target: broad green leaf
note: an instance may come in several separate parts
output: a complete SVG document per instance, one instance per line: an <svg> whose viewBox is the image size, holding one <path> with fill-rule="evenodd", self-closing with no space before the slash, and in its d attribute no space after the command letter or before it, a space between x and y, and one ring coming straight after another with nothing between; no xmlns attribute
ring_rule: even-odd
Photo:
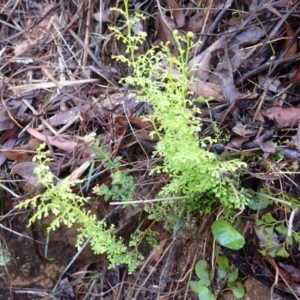
<svg viewBox="0 0 300 300"><path fill-rule="evenodd" d="M213 293L205 286L201 286L198 294L200 300L215 300L215 297Z"/></svg>
<svg viewBox="0 0 300 300"><path fill-rule="evenodd" d="M216 220L212 226L212 230L214 237L221 245L233 250L237 250L242 248L245 244L245 240L243 236L233 227L229 224L223 220Z"/></svg>
<svg viewBox="0 0 300 300"><path fill-rule="evenodd" d="M286 235L287 233L287 228L284 223L285 222L281 222L281 223L280 225L275 227L276 230L281 234Z"/></svg>
<svg viewBox="0 0 300 300"><path fill-rule="evenodd" d="M203 279L209 279L208 269L207 266L207 262L205 260L201 260L197 262L195 268L196 276L197 274L198 278Z"/></svg>
<svg viewBox="0 0 300 300"><path fill-rule="evenodd" d="M286 242L290 245L293 245L293 236L288 236L286 240L288 241ZM298 243L299 243L299 242L298 241Z"/></svg>
<svg viewBox="0 0 300 300"><path fill-rule="evenodd" d="M265 230L269 235L272 235L274 231L274 226L267 226L266 225Z"/></svg>
<svg viewBox="0 0 300 300"><path fill-rule="evenodd" d="M217 260L217 262L218 266L224 270L228 270L227 269L229 266L229 262L227 258L228 257L226 257L222 255L218 255Z"/></svg>
<svg viewBox="0 0 300 300"><path fill-rule="evenodd" d="M286 250L284 246L284 244L281 249L276 253L278 257L279 256L284 257L289 257L290 256L288 252Z"/></svg>
<svg viewBox="0 0 300 300"><path fill-rule="evenodd" d="M235 297L235 298L239 299L243 298L245 294L245 290L241 283L239 282L235 282L233 283L229 283L228 286L233 293Z"/></svg>
<svg viewBox="0 0 300 300"><path fill-rule="evenodd" d="M277 222L270 213L268 213L264 215L263 218L266 223L270 224L275 223Z"/></svg>
<svg viewBox="0 0 300 300"><path fill-rule="evenodd" d="M295 240L296 242L300 244L300 235L297 233L293 232L292 235L292 236Z"/></svg>
<svg viewBox="0 0 300 300"><path fill-rule="evenodd" d="M200 288L199 281L190 281L190 286L192 290L193 291L198 294L200 290Z"/></svg>
<svg viewBox="0 0 300 300"><path fill-rule="evenodd" d="M209 286L210 284L210 279L208 278L203 278L199 280L199 286Z"/></svg>
<svg viewBox="0 0 300 300"><path fill-rule="evenodd" d="M264 221L256 219L255 222L255 223L257 226L261 226L266 224Z"/></svg>
<svg viewBox="0 0 300 300"><path fill-rule="evenodd" d="M271 200L266 197L262 195L254 195L248 202L248 206L253 210L261 210L267 207L271 202Z"/></svg>
<svg viewBox="0 0 300 300"><path fill-rule="evenodd" d="M232 267L232 270L229 274L228 278L228 282L235 282L237 280L238 276L238 269L236 267Z"/></svg>
<svg viewBox="0 0 300 300"><path fill-rule="evenodd" d="M228 274L227 271L221 268L218 268L217 273L217 278L222 280L226 278L227 274Z"/></svg>

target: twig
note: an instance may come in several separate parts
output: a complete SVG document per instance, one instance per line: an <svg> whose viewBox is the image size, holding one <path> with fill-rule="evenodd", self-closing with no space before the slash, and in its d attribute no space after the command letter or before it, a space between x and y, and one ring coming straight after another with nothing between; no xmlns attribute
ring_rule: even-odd
<svg viewBox="0 0 300 300"><path fill-rule="evenodd" d="M27 236L23 234L17 232L5 226L0 223L0 227L18 236L23 237L25 238L33 241L40 244L45 244L44 242L38 241L33 238L32 238L29 236Z"/></svg>
<svg viewBox="0 0 300 300"><path fill-rule="evenodd" d="M289 57L284 58L276 59L272 61L269 61L254 69L248 72L244 73L241 77L236 80L235 79L235 84L237 87L242 85L246 80L262 72L267 70L273 65L274 65L273 69L281 65L292 62L296 60L300 59L300 53L298 53L294 55Z"/></svg>
<svg viewBox="0 0 300 300"><path fill-rule="evenodd" d="M225 5L221 11L214 20L214 21L203 38L201 42L201 44L198 49L195 55L195 56L199 54L205 46L207 42L208 39L215 29L215 28L218 24L226 12L228 8L232 5L233 0L227 0L227 1Z"/></svg>
<svg viewBox="0 0 300 300"><path fill-rule="evenodd" d="M180 196L182 197L175 197L156 199L141 200L131 201L113 202L110 203L110 205L123 205L132 204L149 203L165 201L176 200L185 199L188 197L184 196Z"/></svg>
<svg viewBox="0 0 300 300"><path fill-rule="evenodd" d="M59 278L52 291L53 294L55 294L59 284L62 279L63 276L68 270L75 261L85 248L88 244L90 242L91 238L88 238L84 243L80 250L78 251L72 259L71 261L64 270L61 274Z"/></svg>

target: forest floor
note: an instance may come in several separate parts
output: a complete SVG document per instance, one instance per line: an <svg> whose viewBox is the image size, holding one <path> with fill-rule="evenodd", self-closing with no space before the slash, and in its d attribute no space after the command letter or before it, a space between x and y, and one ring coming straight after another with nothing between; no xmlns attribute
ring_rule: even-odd
<svg viewBox="0 0 300 300"><path fill-rule="evenodd" d="M215 259L216 245L210 230L217 212L205 215L195 212L193 228L180 233L165 228L162 223L149 220L142 204L134 207L117 206L92 192L95 186L110 182L110 174L103 172L102 165L92 161L92 151L85 139L93 133L101 145L108 145L111 157L122 156L123 168L129 169L135 183L135 200L155 199L162 186L169 180L167 174L150 173L163 159L153 155L156 143L149 135L150 126L142 116L151 112L151 105L139 102L137 92L133 87L124 86L120 80L129 75L131 70L113 56L125 53L125 47L115 36L112 25L126 32L121 15L113 7L124 8L124 2L106 0L30 1L12 0L0 5L0 164L1 168L0 179L0 299L7 299L200 299L190 287L190 282L197 279L194 269L198 260L206 260L211 274L217 274ZM169 42L174 55L179 55L171 33L176 29L183 35L192 32L194 41L201 40L201 44L191 55L200 65L195 75L196 81L189 87L194 96L214 99L199 105L202 113L202 137L216 136L215 123L220 130L220 144L232 155L239 156L248 166L242 178L243 187L253 191L260 201L272 200L262 209L251 207L240 213L239 229L246 239L246 246L238 252L223 248L223 254L239 271L239 280L245 289L244 299L300 299L300 288L299 217L300 178L299 174L300 150L300 26L300 2L295 0L269 1L263 0L177 1L148 0L129 2L129 13L142 12L148 17L136 25L135 30L147 32L147 42L138 49L140 55L153 45ZM59 182L67 178L82 179L81 186L73 191L90 198L85 207L100 219L116 226L114 233L128 242L131 234L139 228L156 232L157 249L145 242L140 244L140 251L145 257L142 265L132 274L128 274L125 264L109 269L106 254L95 255L88 245L80 252L75 248L78 225L60 227L48 235L46 229L55 217L51 216L27 226L34 209L18 210L15 205L41 193L34 170L37 164L32 161L38 147L45 142L52 158L49 168ZM210 286L217 299L234 299L226 280L213 276ZM269 243L265 253L259 250L271 233L272 245ZM294 240L288 244L288 229L293 233ZM290 210L283 205L292 202Z"/></svg>

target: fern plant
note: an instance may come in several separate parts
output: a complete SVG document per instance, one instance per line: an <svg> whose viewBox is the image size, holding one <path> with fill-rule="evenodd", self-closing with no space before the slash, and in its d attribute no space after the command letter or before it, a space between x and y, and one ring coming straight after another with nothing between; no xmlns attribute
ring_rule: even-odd
<svg viewBox="0 0 300 300"><path fill-rule="evenodd" d="M45 144L42 144L37 150L37 155L32 159L39 164L34 171L37 177L39 184L42 184L45 189L44 193L22 202L16 206L20 209L31 207L36 209L29 222L32 223L47 217L50 213L56 216L47 229L49 232L56 229L63 224L69 227L78 222L81 225L78 230L78 233L76 245L79 249L86 239L90 238L90 242L91 248L95 254L107 253L108 258L110 262L110 268L120 264L127 264L130 274L136 269L143 257L136 249L132 251L124 244L123 239L112 235L111 233L114 229L114 226L108 227L105 222L97 219L97 217L85 209L85 204L91 199L88 197L84 197L73 193L72 187L81 182L78 180L73 182L65 180L59 181L55 183L54 176L50 170L48 164L51 160L48 156L50 152L45 150ZM117 164L110 161L109 165L117 166Z"/></svg>
<svg viewBox="0 0 300 300"><path fill-rule="evenodd" d="M146 33L134 34L131 29L134 22L139 22L140 15L136 14L130 18L128 11L128 1L124 1L126 10L119 10L128 24L128 30L125 37L123 32L115 29L117 37L127 45L127 53L131 53L131 61L123 55L114 56L116 59L128 64L132 69L132 75L124 79L123 83L138 87L139 93L138 100L150 103L155 114L146 117L151 122L156 131L152 133L158 135L159 139L154 154L164 158L163 166L156 167L155 171L169 174L171 182L162 188L160 196L164 197L181 196L186 196L186 200L180 202L190 211L201 206L202 211L208 212L216 201L220 200L226 212L231 212L237 209L243 209L247 201L247 195L240 188L238 178L241 167L246 165L238 160L223 161L213 153L207 151L207 146L213 142L211 137L200 138L201 126L201 112L194 104L193 94L189 91L189 85L195 80L190 76L191 71L188 66L189 56L193 48L199 45L192 42L192 32L182 37L176 30L172 33L178 50L179 56L175 58L172 54L168 43L161 45L161 48L152 47L144 54L137 57L134 55L137 45L142 43L146 38ZM226 176L228 173L237 175L232 180Z"/></svg>
<svg viewBox="0 0 300 300"><path fill-rule="evenodd" d="M120 170L121 164L120 162L122 158L118 156L111 160L109 151L108 146L99 146L99 142L95 141L93 145L92 144L92 149L96 152L97 156L97 160L102 161L104 168L111 171L111 179L112 177L111 187L105 184L103 184L94 188L94 192L101 196L104 196L105 202L111 199L114 200L120 199L124 201L129 201L133 199L134 195L135 186L134 182L133 177L129 175L129 169Z"/></svg>

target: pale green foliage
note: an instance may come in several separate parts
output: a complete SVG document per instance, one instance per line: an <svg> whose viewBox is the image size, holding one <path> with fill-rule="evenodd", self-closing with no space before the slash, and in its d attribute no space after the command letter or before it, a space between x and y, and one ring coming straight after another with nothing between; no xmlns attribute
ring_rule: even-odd
<svg viewBox="0 0 300 300"><path fill-rule="evenodd" d="M129 170L125 170L121 171L119 170L121 166L121 157L116 157L112 160L110 157L108 146L102 146L100 147L98 142L95 142L92 148L96 152L97 156L97 160L102 160L104 168L111 171L111 176L112 180L110 189L106 184L102 184L99 188L98 185L94 190L97 194L104 197L105 201L110 200L108 199L116 200L120 199L124 201L132 201L134 196L135 184L132 176L129 175Z"/></svg>
<svg viewBox="0 0 300 300"><path fill-rule="evenodd" d="M38 183L43 185L46 189L43 193L25 201L17 205L18 209L30 207L35 208L35 212L31 218L30 223L46 218L50 214L55 215L55 218L48 227L48 231L54 230L63 224L69 227L76 223L80 224L78 231L77 241L76 246L79 248L86 239L90 237L90 245L95 254L100 254L106 252L110 263L110 267L121 264L128 264L130 274L138 266L143 257L138 251L131 251L124 245L122 238L117 238L110 233L114 230L113 226L108 227L105 222L97 220L97 217L85 209L84 205L91 198L77 195L72 192L72 187L81 181L70 182L66 180L54 182L54 177L47 164L52 160L48 157L49 151L43 151L46 144L42 144L37 150L38 153L33 160L38 162L39 166L34 169L38 179Z"/></svg>
<svg viewBox="0 0 300 300"><path fill-rule="evenodd" d="M221 255L217 255L217 266L216 270L217 270L216 274L217 282L222 282L222 286L226 285L234 294L235 298L240 299L244 297L245 291L241 283L237 281L238 277L238 270L235 266L230 266L227 258ZM201 260L196 263L195 272L199 279L198 281L190 281L190 286L193 291L198 294L200 300L215 300L216 298L209 289L211 280L210 275L208 271L208 265L205 260Z"/></svg>
<svg viewBox="0 0 300 300"><path fill-rule="evenodd" d="M139 90L139 101L150 102L155 115L147 116L155 128L155 133L160 138L154 154L164 158L163 166L157 167L155 171L170 174L170 183L163 187L160 193L162 197L181 195L187 196L187 200L181 202L190 210L197 208L201 205L204 212L209 211L215 200L220 200L227 212L231 212L235 209L243 209L248 197L239 188L238 176L241 166L247 166L238 160L223 161L213 153L206 150L207 146L213 142L212 138L200 138L201 124L201 111L193 104L192 93L187 89L193 81L190 75L191 70L188 69L189 54L197 44L193 44L190 32L185 36L181 36L175 30L173 36L180 56L174 57L171 53L169 44L161 45L161 49L153 47L144 54L136 57L132 54L132 60L128 64L132 69L132 75L124 79L124 83L136 86ZM138 38L132 35L129 27L127 34L123 39L130 53L134 53L137 45L132 43ZM132 27L132 20L128 18L128 11L125 10L124 17ZM223 174L235 174L235 179L230 179ZM115 58L126 62L126 57L120 55ZM143 34L139 34L138 43L142 43ZM120 38L124 34L119 32ZM138 21L136 16L134 21ZM125 0L125 8L127 3Z"/></svg>
<svg viewBox="0 0 300 300"><path fill-rule="evenodd" d="M290 257L289 248L298 245L298 249L300 252L300 232L294 230L294 226L290 225L291 226L288 230L288 222L294 222L295 213L300 210L299 200L286 194L272 192L269 188L261 190L256 196L260 196L255 200L259 200L259 205L253 205L253 200L252 202L251 209L258 211L265 208L270 203L270 199L274 200L278 199L280 202L277 203L277 214L280 215L279 210L284 211L286 218L278 220L269 212L262 215L260 219L255 219L256 227L256 232L260 240L261 253L264 255L269 255L273 257Z"/></svg>
<svg viewBox="0 0 300 300"><path fill-rule="evenodd" d="M279 256L284 257L289 257L290 255L286 249L288 246L293 244L293 237L299 246L298 247L300 250L300 235L296 232L292 232L292 234L289 238L287 235L288 229L287 231L286 221L284 220L279 221L274 218L270 213L266 213L268 214L263 215L262 220L257 219L255 223L258 227L257 232L260 237L260 241L261 241L260 245L262 254L266 255L267 254L273 257ZM279 241L277 237L277 233L283 236L286 236L286 239L282 242Z"/></svg>
<svg viewBox="0 0 300 300"><path fill-rule="evenodd" d="M159 248L157 241L157 237L158 233L151 230L147 230L146 234L142 231L138 229L137 229L134 234L132 234L130 239L129 246L132 247L136 247L143 239L145 236L145 239L149 245L150 245L154 248Z"/></svg>
<svg viewBox="0 0 300 300"><path fill-rule="evenodd" d="M151 220L154 220L158 222L163 222L165 229L170 230L174 230L180 234L183 232L183 227L188 228L189 232L192 228L193 222L186 220L190 218L190 214L186 210L184 206L175 206L173 201L161 201L163 202L154 203L150 206L145 206L145 210L148 214L148 218Z"/></svg>
<svg viewBox="0 0 300 300"><path fill-rule="evenodd" d="M120 13L120 15L124 16L125 21L125 25L121 28L113 26L109 28L114 32L114 36L119 40L121 40L123 44L127 46L126 49L126 53L128 54L129 58L123 55L121 56L117 56L116 59L121 61L129 66L136 67L135 62L136 51L138 50L140 45L143 44L147 35L145 32L137 30L139 29L134 30L140 23L140 21L147 19L143 14L136 11L134 13L132 16L129 13L128 0L124 0L124 10L117 8L113 8L111 9ZM123 33L122 30L126 30L126 34ZM133 31L139 31L135 35Z"/></svg>

